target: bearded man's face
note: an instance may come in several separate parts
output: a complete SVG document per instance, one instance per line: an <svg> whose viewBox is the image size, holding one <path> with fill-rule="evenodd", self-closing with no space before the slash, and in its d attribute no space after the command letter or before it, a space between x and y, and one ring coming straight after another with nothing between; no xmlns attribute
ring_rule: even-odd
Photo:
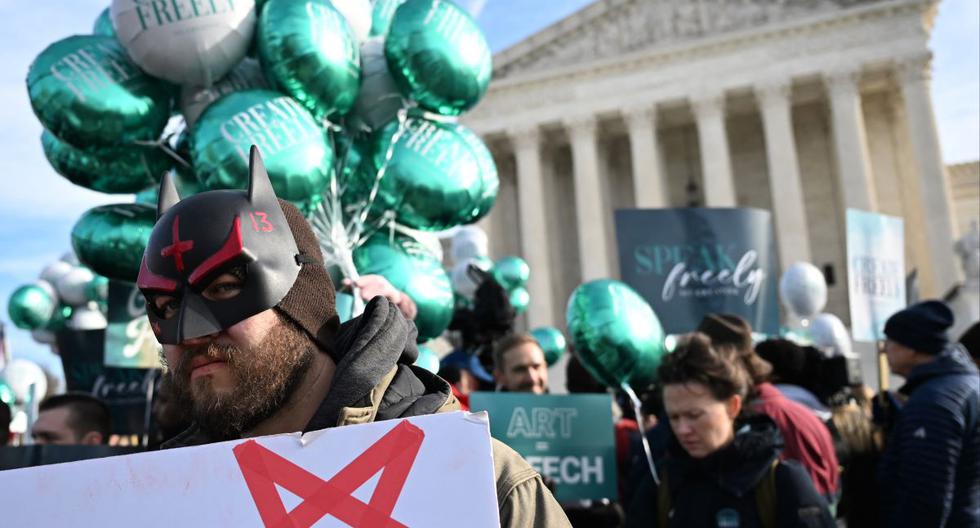
<svg viewBox="0 0 980 528"><path fill-rule="evenodd" d="M242 321L214 335L191 339L177 345L165 345L162 350L173 380L177 404L191 410L194 421L215 439L237 439L244 433L275 413L291 396L314 359L315 345L301 330L270 309Z"/></svg>

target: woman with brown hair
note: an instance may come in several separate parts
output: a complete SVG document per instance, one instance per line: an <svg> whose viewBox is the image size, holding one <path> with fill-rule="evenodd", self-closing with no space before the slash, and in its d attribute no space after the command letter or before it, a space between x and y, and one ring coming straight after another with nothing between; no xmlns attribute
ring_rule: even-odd
<svg viewBox="0 0 980 528"><path fill-rule="evenodd" d="M668 418L673 431L661 469L661 482L657 485L650 476L637 492L627 515L627 526L688 527L835 527L824 499L816 491L806 472L796 463L778 460L782 441L774 422L764 415L741 417L742 406L751 383L740 362L729 360L713 348L710 338L696 332L682 338L674 352L665 357L658 371Z"/></svg>

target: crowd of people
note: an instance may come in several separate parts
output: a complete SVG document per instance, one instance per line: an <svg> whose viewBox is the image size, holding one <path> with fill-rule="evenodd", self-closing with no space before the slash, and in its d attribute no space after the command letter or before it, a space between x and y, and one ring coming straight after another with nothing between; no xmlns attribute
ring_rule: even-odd
<svg viewBox="0 0 980 528"><path fill-rule="evenodd" d="M958 344L947 337L954 316L942 302L928 300L894 314L886 323L884 352L893 371L907 380L897 393L875 394L865 387L815 374L829 361L823 352L782 339L753 343L752 327L737 315L709 314L662 359L655 385L639 388L643 414L637 416L621 394L615 424L619 498L559 504L553 493L555 484L546 481L518 453L497 440L491 441L501 526L820 527L849 526L980 527L980 384L977 368L977 325ZM442 360L439 376L413 364L418 354L412 307L401 293L377 279L367 279L371 296L361 316L340 325L335 306L335 292L313 231L297 209L275 197L262 168L253 162L248 191L211 191L181 201L163 184L158 221L149 241L138 283L147 299L148 315L168 367L153 413L162 432L160 449L168 449L261 435L312 430L466 409L470 393L489 390L545 394L552 390L543 350L531 336L513 333L504 303L493 304L495 287L486 276L477 293L476 315L453 322L464 343ZM45 400L32 430L35 443L102 444L110 437L108 407L92 396L70 393ZM568 393L606 392L571 353L566 372ZM241 229L239 217L260 208L275 229L260 234ZM167 249L180 216L181 236L203 247L176 259ZM647 438L657 475L650 471L641 435ZM0 428L9 422L9 410L0 404Z"/></svg>

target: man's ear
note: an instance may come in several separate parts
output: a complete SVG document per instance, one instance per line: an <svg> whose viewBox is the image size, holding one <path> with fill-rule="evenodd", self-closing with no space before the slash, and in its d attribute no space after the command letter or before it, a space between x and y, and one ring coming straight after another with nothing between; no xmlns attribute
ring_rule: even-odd
<svg viewBox="0 0 980 528"><path fill-rule="evenodd" d="M103 444L105 439L101 432L95 431L89 431L80 438L79 443L83 445L99 445Z"/></svg>
<svg viewBox="0 0 980 528"><path fill-rule="evenodd" d="M741 410L742 404L742 397L736 394L729 398L726 402L726 412L731 419L735 419L739 414Z"/></svg>

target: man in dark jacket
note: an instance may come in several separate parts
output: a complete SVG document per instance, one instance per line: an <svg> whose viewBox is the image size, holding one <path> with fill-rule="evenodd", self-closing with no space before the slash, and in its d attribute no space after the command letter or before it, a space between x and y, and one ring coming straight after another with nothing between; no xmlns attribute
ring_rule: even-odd
<svg viewBox="0 0 980 528"><path fill-rule="evenodd" d="M907 399L889 436L879 470L883 519L888 527L955 527L980 526L980 378L976 367L961 347L948 341L947 332L954 322L953 314L946 305L938 301L927 301L912 306L893 315L886 323L884 331L887 337L885 350L892 372L907 379L900 391Z"/></svg>
<svg viewBox="0 0 980 528"><path fill-rule="evenodd" d="M147 299L148 317L172 374L176 395L190 409L193 420L191 427L166 444L164 448L197 445L222 440L317 429L460 410L447 382L412 364L418 356L415 327L386 297L374 297L361 316L340 326L335 307L335 290L325 269L316 237L298 209L277 199L255 147L251 153L248 191L211 191L180 200L168 175L161 186L158 220L148 243L137 282ZM492 444L501 526L568 526L566 517L537 474L520 456L499 442Z"/></svg>

